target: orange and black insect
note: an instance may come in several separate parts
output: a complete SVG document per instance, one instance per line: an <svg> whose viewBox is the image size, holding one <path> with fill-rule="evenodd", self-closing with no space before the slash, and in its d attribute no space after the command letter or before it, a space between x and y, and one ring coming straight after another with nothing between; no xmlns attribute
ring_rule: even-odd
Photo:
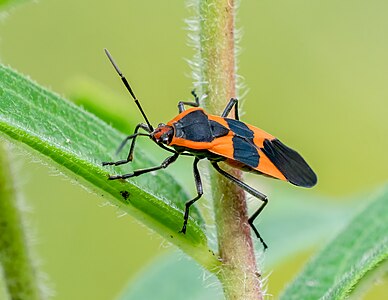
<svg viewBox="0 0 388 300"><path fill-rule="evenodd" d="M203 194L202 184L197 165L201 159L208 159L215 170L233 182L250 194L263 202L259 208L249 219L249 224L266 249L267 246L261 237L253 222L264 208L268 201L267 196L221 169L218 163L222 161L236 168L282 180L287 181L297 186L306 187L313 187L317 181L316 175L302 157L295 151L285 145L275 137L258 128L240 121L238 111L238 100L232 97L220 117L208 114L199 106L199 99L193 90L194 102L186 102L180 101L178 104L179 114L166 124L161 123L155 130L148 120L138 100L134 94L128 82L115 63L107 50L104 50L135 102L144 118L146 124L142 123L137 125L133 134L127 137L120 146L118 151L120 151L128 141L132 141L127 159L114 162L103 162L102 165L121 165L132 161L136 138L140 136L146 136L152 139L157 145L173 154L164 160L160 166L137 170L129 174L109 176L110 180L130 178L167 167L178 159L180 155L194 156L193 171L197 192L197 196L186 203L183 226L180 232L185 233L189 215L189 209ZM235 119L227 117L233 108L235 113ZM185 111L185 105L193 107ZM140 128L147 133L139 132Z"/></svg>

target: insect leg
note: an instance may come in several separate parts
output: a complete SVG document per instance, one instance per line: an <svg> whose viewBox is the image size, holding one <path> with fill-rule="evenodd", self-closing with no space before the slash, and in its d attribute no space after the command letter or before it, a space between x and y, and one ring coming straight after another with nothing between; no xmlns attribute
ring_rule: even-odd
<svg viewBox="0 0 388 300"><path fill-rule="evenodd" d="M175 162L178 157L179 157L179 153L175 153L175 154L165 159L160 166L151 167L149 168L136 170L132 173L121 175L113 175L109 176L108 180L125 179L142 175L142 174L158 170L163 169L170 165L171 163Z"/></svg>
<svg viewBox="0 0 388 300"><path fill-rule="evenodd" d="M191 205L195 203L198 199L200 199L203 194L203 189L201 180L197 165L200 159L196 158L195 158L193 166L193 170L194 176L197 192L197 196L193 199L187 202L186 201L185 208L184 221L183 226L180 232L181 233L185 234L186 232L186 228L188 221L189 213L189 209Z"/></svg>
<svg viewBox="0 0 388 300"><path fill-rule="evenodd" d="M263 245L265 250L268 247L260 235L253 223L256 218L261 212L264 208L268 202L268 200L267 196L260 192L254 189L245 183L231 175L223 170L218 166L217 162L212 162L213 167L221 174L233 182L247 192L260 200L264 202L263 203L255 213L249 218L248 222L251 227Z"/></svg>
<svg viewBox="0 0 388 300"><path fill-rule="evenodd" d="M191 102L179 101L178 103L178 107L179 113L183 112L185 110L184 105L190 105L188 106L198 107L199 105L199 98L196 93L195 90L192 90L191 93L194 97L195 102Z"/></svg>
<svg viewBox="0 0 388 300"><path fill-rule="evenodd" d="M238 99L234 98L231 98L229 102L225 108L221 116L222 117L227 117L234 106L235 110L235 119L238 120L239 120L238 107Z"/></svg>
<svg viewBox="0 0 388 300"><path fill-rule="evenodd" d="M129 140L133 140L132 141L127 159L114 162L102 162L103 167L104 166L109 165L115 165L115 166L128 163L128 162L132 161L133 157L133 153L135 145L136 139L139 136L151 136L148 134L140 133L138 132L140 128L148 132L150 132L150 131L149 127L145 124L141 123L137 125L135 129L134 134L127 136L122 142L118 148L116 152L116 155L120 152Z"/></svg>

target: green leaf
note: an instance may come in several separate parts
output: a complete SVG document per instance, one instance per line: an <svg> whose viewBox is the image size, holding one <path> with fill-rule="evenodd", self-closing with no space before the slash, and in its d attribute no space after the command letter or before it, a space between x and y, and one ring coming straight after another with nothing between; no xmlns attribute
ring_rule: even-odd
<svg viewBox="0 0 388 300"><path fill-rule="evenodd" d="M17 188L13 180L15 176L9 164L10 158L9 151L5 145L0 144L0 274L0 285L5 284L0 290L0 298L3 299L1 294L10 299L43 299L43 295L38 283L38 271L29 251L27 236L28 231L25 227L25 222L20 201Z"/></svg>
<svg viewBox="0 0 388 300"><path fill-rule="evenodd" d="M216 278L205 271L197 264L191 260L184 258L179 259L181 254L177 252L161 257L154 261L138 275L134 281L130 282L118 299L123 300L151 299L166 300L174 299L175 300L184 300L222 299L222 292L220 283Z"/></svg>
<svg viewBox="0 0 388 300"><path fill-rule="evenodd" d="M271 194L268 210L259 219L257 223L269 247L265 254L265 264L271 268L276 264L296 253L310 248L332 235L346 224L355 211L355 206L348 203L334 203L329 199L321 197L315 197L311 200L311 196L299 191L295 191L279 186ZM207 274L192 260L179 260L179 253L174 253L156 260L130 282L121 296L119 300L148 299L153 298L149 295L158 289L158 299L219 299L222 294L220 282L215 278L208 278ZM256 248L262 247L261 241L255 240ZM286 240L287 247L283 247ZM255 206L255 200L251 205ZM155 287L150 290L150 286Z"/></svg>
<svg viewBox="0 0 388 300"><path fill-rule="evenodd" d="M65 174L74 177L76 181L106 198L126 212L132 215L192 256L203 265L210 268L219 263L207 246L207 239L203 228L204 224L198 211L194 207L190 212L190 218L186 235L178 233L181 228L183 220L184 203L190 198L172 176L163 171L158 171L156 175L149 174L126 181L109 181L107 177L108 173L129 173L133 169L158 165L162 162L155 162L136 147L134 162L119 168L103 168L100 162L117 160L113 153L125 136L93 115L39 86L7 67L0 66L0 131L9 139L17 142L29 151L47 159L50 164L55 163ZM121 196L124 191L128 192L129 198Z"/></svg>
<svg viewBox="0 0 388 300"><path fill-rule="evenodd" d="M332 238L350 219L355 213L358 206L350 203L344 199L334 202L331 198L314 195L304 190L296 190L292 187L284 186L282 183L276 184L273 190L269 195L269 203L264 212L259 217L255 224L260 228L260 232L270 248L265 252L266 266L273 266L280 263L289 257L298 253L312 248L317 245L322 245L326 242L328 238ZM257 206L257 202L252 202L252 212ZM258 247L260 247L260 242L256 241ZM286 242L287 247L284 246Z"/></svg>
<svg viewBox="0 0 388 300"><path fill-rule="evenodd" d="M123 103L128 104L133 99L128 95L127 99L122 99L122 97L116 95L115 92L108 88L102 83L86 77L78 77L73 79L67 84L68 88L69 99L78 105L83 107L88 111L92 113L122 132L126 133L131 131L136 125L135 120L134 122L135 117L139 115L138 111L134 109L130 110L118 109ZM107 105L107 99L109 99L109 105Z"/></svg>
<svg viewBox="0 0 388 300"><path fill-rule="evenodd" d="M4 272L0 271L0 299L9 300L10 300L10 297L8 291L6 290L5 279L2 273Z"/></svg>
<svg viewBox="0 0 388 300"><path fill-rule="evenodd" d="M300 275L295 280L284 292L281 299L343 299L350 294L353 289L376 272L380 272L378 267L388 258L388 224L387 220L388 212L388 188L385 188L377 197L377 198L355 217L337 237L330 243L308 264Z"/></svg>

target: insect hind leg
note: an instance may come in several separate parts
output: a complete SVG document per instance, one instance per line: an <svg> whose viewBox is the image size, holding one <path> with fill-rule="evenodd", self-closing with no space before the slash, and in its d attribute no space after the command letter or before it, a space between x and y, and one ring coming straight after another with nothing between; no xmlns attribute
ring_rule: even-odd
<svg viewBox="0 0 388 300"><path fill-rule="evenodd" d="M254 214L248 219L248 222L252 229L255 233L257 238L260 240L264 247L264 249L267 249L268 247L267 245L262 238L260 234L255 226L253 222L261 212L267 204L268 203L268 199L265 195L264 198L258 198L263 201L262 205L258 208Z"/></svg>
<svg viewBox="0 0 388 300"><path fill-rule="evenodd" d="M263 203L259 208L248 220L248 222L257 237L261 242L263 244L264 250L268 248L267 244L264 241L257 229L254 225L253 223L254 221L264 208L268 202L268 200L267 196L260 192L254 189L245 183L230 174L223 170L219 167L217 162L212 162L212 165L219 173L227 178L233 182L248 193L262 201L263 201Z"/></svg>

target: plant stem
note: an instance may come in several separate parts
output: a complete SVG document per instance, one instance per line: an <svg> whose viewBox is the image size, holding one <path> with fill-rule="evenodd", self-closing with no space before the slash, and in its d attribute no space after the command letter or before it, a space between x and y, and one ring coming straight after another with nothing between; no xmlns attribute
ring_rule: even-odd
<svg viewBox="0 0 388 300"><path fill-rule="evenodd" d="M248 220L245 193L234 184L214 171L210 170L211 183L213 194L218 239L219 253L222 260L222 266L218 276L223 285L225 295L227 299L262 299L261 283L257 275L258 274ZM229 99L236 96L235 24L235 0L199 0L199 54L197 54L199 68L197 76L200 81L201 93L207 95L202 104L209 113L220 115ZM241 179L241 171L222 165L222 168L234 176Z"/></svg>
<svg viewBox="0 0 388 300"><path fill-rule="evenodd" d="M28 251L27 243L25 239L25 232L23 227L22 216L17 203L17 192L12 180L12 171L9 165L10 160L4 145L0 143L0 263L5 283L9 298L14 300L21 299L29 299L34 300L43 298L38 285L37 274L30 257Z"/></svg>

